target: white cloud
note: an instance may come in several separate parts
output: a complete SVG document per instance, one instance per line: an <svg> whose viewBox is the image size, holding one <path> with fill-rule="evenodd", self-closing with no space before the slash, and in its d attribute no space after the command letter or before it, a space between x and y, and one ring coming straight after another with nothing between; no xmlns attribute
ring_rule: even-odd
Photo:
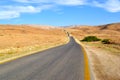
<svg viewBox="0 0 120 80"><path fill-rule="evenodd" d="M26 12L33 13L38 11L38 8L31 6L13 6L9 5L11 6L0 6L1 9L0 10L10 11L23 12L23 13Z"/></svg>
<svg viewBox="0 0 120 80"><path fill-rule="evenodd" d="M0 19L9 19L19 17L20 15L18 12L14 11L1 11L0 14Z"/></svg>
<svg viewBox="0 0 120 80"><path fill-rule="evenodd" d="M10 0L8 0L13 2L14 1L14 4L14 5L12 4L8 6L9 5L1 5L0 8L0 19L8 19L20 17L21 14L24 13L38 13L44 10L49 9L53 9L51 8L56 6L59 5L60 8L60 5L65 6L80 6L84 5L91 6L91 5L97 7L103 8L108 11L111 12L120 12L120 0L106 0L102 1L102 3L97 0ZM15 5L17 4L17 6L14 6Z"/></svg>
<svg viewBox="0 0 120 80"><path fill-rule="evenodd" d="M71 5L69 6L73 5L76 6L77 5L81 5L85 4L87 0L13 0L15 1L25 3L51 3L59 5Z"/></svg>
<svg viewBox="0 0 120 80"><path fill-rule="evenodd" d="M96 1L95 0L93 4L98 7L103 8L110 12L120 12L120 0L108 0L104 3L100 3Z"/></svg>
<svg viewBox="0 0 120 80"><path fill-rule="evenodd" d="M39 3L44 4L45 3L52 4L50 3L58 5L73 6L85 5L92 6L90 5L97 7L103 8L108 11L111 12L120 12L120 0L106 0L102 1L104 3L100 3L101 1L99 2L98 0L13 0L17 2L28 3Z"/></svg>
<svg viewBox="0 0 120 80"><path fill-rule="evenodd" d="M14 1L24 3L48 3L53 1L51 0L12 0Z"/></svg>
<svg viewBox="0 0 120 80"><path fill-rule="evenodd" d="M22 13L37 13L42 11L43 10L48 9L52 7L52 5L45 5L41 6L36 6L38 7L30 6L0 6L0 19L8 19L15 18L19 17Z"/></svg>
<svg viewBox="0 0 120 80"><path fill-rule="evenodd" d="M8 6L9 5L4 5L0 6L0 19L8 19L20 17L21 14L24 13L37 13L43 11L41 10L49 9L56 5L60 5L73 6L83 5L84 4L86 0L10 0L12 1L16 1L14 2L18 4L21 6L13 6L12 4ZM28 5L30 6L23 6L24 4ZM34 4L37 4L38 6L34 6ZM40 4L42 6L39 6Z"/></svg>
<svg viewBox="0 0 120 80"><path fill-rule="evenodd" d="M55 0L55 2L56 4L65 5L75 6L80 5L84 5L85 4L87 0Z"/></svg>

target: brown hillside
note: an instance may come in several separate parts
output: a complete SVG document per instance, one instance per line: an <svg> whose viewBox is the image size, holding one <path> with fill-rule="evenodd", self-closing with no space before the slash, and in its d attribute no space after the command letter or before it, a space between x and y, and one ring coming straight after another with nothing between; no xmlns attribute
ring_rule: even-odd
<svg viewBox="0 0 120 80"><path fill-rule="evenodd" d="M67 29L71 34L75 36L81 40L82 39L86 36L90 36L91 35L96 36L103 39L107 39L106 38L111 40L112 42L116 44L120 44L120 23L113 23L115 24L111 24L96 26L80 26L67 28Z"/></svg>
<svg viewBox="0 0 120 80"><path fill-rule="evenodd" d="M115 24L110 24L99 26L97 26L101 29L99 30L107 30L105 29L110 30L120 31L120 23L113 23Z"/></svg>
<svg viewBox="0 0 120 80"><path fill-rule="evenodd" d="M66 36L63 30L61 29L57 29L53 28L49 29L43 29L44 25L42 28L36 27L32 27L28 25L0 25L0 49L3 49L13 47L23 47L28 46L39 45L43 46L51 44L55 44L62 43L65 41L66 37Z"/></svg>

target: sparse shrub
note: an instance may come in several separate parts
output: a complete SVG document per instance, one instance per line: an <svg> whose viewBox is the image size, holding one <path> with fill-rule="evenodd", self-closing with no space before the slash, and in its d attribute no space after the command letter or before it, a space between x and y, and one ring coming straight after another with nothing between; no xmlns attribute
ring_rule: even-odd
<svg viewBox="0 0 120 80"><path fill-rule="evenodd" d="M95 36L88 36L86 37L82 40L81 41L91 42L96 41L100 41L102 39L100 39Z"/></svg>
<svg viewBox="0 0 120 80"><path fill-rule="evenodd" d="M109 39L103 39L101 42L104 44L110 44L111 43Z"/></svg>

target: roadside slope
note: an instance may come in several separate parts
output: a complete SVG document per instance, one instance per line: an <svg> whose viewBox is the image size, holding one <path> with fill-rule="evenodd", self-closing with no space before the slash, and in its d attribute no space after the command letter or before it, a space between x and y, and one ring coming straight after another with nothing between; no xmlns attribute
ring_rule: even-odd
<svg viewBox="0 0 120 80"><path fill-rule="evenodd" d="M94 46L86 45L86 48L85 48L89 57L90 62L92 67L91 67L94 73L95 80L119 80L120 78L120 62L119 64L120 58L120 54L118 53L113 53L107 50L100 48Z"/></svg>
<svg viewBox="0 0 120 80"><path fill-rule="evenodd" d="M86 49L90 62L89 60L91 68L94 73L95 79L96 80L119 80L120 78L120 74L119 76L120 72L120 63L119 65L120 57L120 23L112 23L114 24L109 24L94 26L79 26L69 27L65 29L69 32L79 40L79 41L83 39L84 37L89 36L95 36L101 39L109 39L111 44L103 44L100 42L90 42L82 43L86 45Z"/></svg>
<svg viewBox="0 0 120 80"><path fill-rule="evenodd" d="M39 51L55 46L63 44L65 44L68 39L67 39L66 35L62 29L51 28L47 29L45 28L43 29L44 25L42 28L38 27L33 27L26 25L0 25L0 61L16 56L20 56L26 54L33 53L37 51Z"/></svg>

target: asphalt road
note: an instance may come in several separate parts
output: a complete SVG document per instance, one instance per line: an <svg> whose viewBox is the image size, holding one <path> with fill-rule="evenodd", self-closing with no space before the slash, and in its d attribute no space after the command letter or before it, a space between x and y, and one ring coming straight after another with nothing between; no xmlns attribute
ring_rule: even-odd
<svg viewBox="0 0 120 80"><path fill-rule="evenodd" d="M0 65L0 80L84 80L84 56L82 52L82 50L79 44L77 44L73 38L74 37L70 37L70 40L68 44L57 47L40 52L37 53L29 56L23 57L13 61L7 63L1 64Z"/></svg>

